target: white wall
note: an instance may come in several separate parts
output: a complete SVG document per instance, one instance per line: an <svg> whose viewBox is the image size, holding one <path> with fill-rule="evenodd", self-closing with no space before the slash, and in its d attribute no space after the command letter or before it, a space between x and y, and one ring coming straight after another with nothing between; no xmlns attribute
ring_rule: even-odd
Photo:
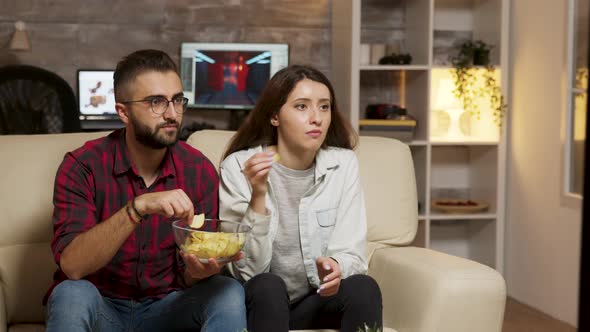
<svg viewBox="0 0 590 332"><path fill-rule="evenodd" d="M563 91L565 71L567 0L513 0L511 6L511 36L510 55L512 68L509 142L506 229L505 273L509 295L550 315L573 325L577 325L577 313L581 219L581 209L563 206L560 198L561 154L560 129L561 114L566 101Z"/></svg>

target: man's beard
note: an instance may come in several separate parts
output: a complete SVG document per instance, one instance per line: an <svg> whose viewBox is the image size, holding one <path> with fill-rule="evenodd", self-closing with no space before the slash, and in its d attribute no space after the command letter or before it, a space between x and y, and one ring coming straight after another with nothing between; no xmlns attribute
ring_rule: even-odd
<svg viewBox="0 0 590 332"><path fill-rule="evenodd" d="M136 141L149 148L156 149L162 149L174 145L178 140L180 129L180 124L174 120L169 121L157 125L153 131L150 127L139 122L134 117L130 117L130 122L134 129ZM163 127L174 123L177 127L176 133L167 133L158 131Z"/></svg>

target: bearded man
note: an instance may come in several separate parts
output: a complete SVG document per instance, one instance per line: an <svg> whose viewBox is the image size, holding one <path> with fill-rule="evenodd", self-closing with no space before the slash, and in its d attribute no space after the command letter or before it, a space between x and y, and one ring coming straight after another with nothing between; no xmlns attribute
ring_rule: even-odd
<svg viewBox="0 0 590 332"><path fill-rule="evenodd" d="M218 176L214 166L201 152L178 140L183 115L189 100L184 96L176 65L166 53L155 50L140 50L125 57L118 63L114 76L116 110L125 127L106 136L86 143L74 151L67 153L58 170L55 181L53 222L54 236L51 247L58 269L54 275L54 283L45 297L47 305L47 331L242 331L246 326L246 319L243 288L236 280L218 274L225 264L212 260L203 264L194 256L179 252L175 244L171 221L180 218L189 223L197 212L211 218L218 218ZM233 260L242 258L240 253Z"/></svg>

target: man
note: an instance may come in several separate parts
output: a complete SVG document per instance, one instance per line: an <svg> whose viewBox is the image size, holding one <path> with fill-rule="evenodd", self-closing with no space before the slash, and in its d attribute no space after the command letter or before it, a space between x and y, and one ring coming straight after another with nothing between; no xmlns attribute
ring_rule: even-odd
<svg viewBox="0 0 590 332"><path fill-rule="evenodd" d="M213 331L242 331L246 326L243 287L236 281L218 274L223 266L213 259L204 265L195 256L177 252L170 221L177 219L191 221L195 213L204 213L208 219L218 217L218 177L212 163L197 150L178 140L179 130L188 100L183 96L181 82L174 62L163 51L143 50L132 53L118 63L114 76L116 111L126 127L99 139L87 142L84 146L66 155L57 173L54 192L54 237L52 245L55 260L59 267L54 276L54 284L48 293L47 331L172 331L176 330Z"/></svg>

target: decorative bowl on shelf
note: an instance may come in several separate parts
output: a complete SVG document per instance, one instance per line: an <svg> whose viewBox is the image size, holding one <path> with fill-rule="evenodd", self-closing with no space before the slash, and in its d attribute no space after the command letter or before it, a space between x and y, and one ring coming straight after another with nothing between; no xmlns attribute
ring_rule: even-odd
<svg viewBox="0 0 590 332"><path fill-rule="evenodd" d="M479 201L467 199L434 199L432 202L432 208L436 210L444 213L457 214L465 214L481 212L486 211L489 205L487 203Z"/></svg>
<svg viewBox="0 0 590 332"><path fill-rule="evenodd" d="M186 253L194 254L201 262L207 262L209 258L213 258L220 262L225 262L238 253L243 247L251 227L247 225L231 221L215 219L205 219L200 228L193 228L185 222L180 220L173 221L172 225L175 241L179 248Z"/></svg>

